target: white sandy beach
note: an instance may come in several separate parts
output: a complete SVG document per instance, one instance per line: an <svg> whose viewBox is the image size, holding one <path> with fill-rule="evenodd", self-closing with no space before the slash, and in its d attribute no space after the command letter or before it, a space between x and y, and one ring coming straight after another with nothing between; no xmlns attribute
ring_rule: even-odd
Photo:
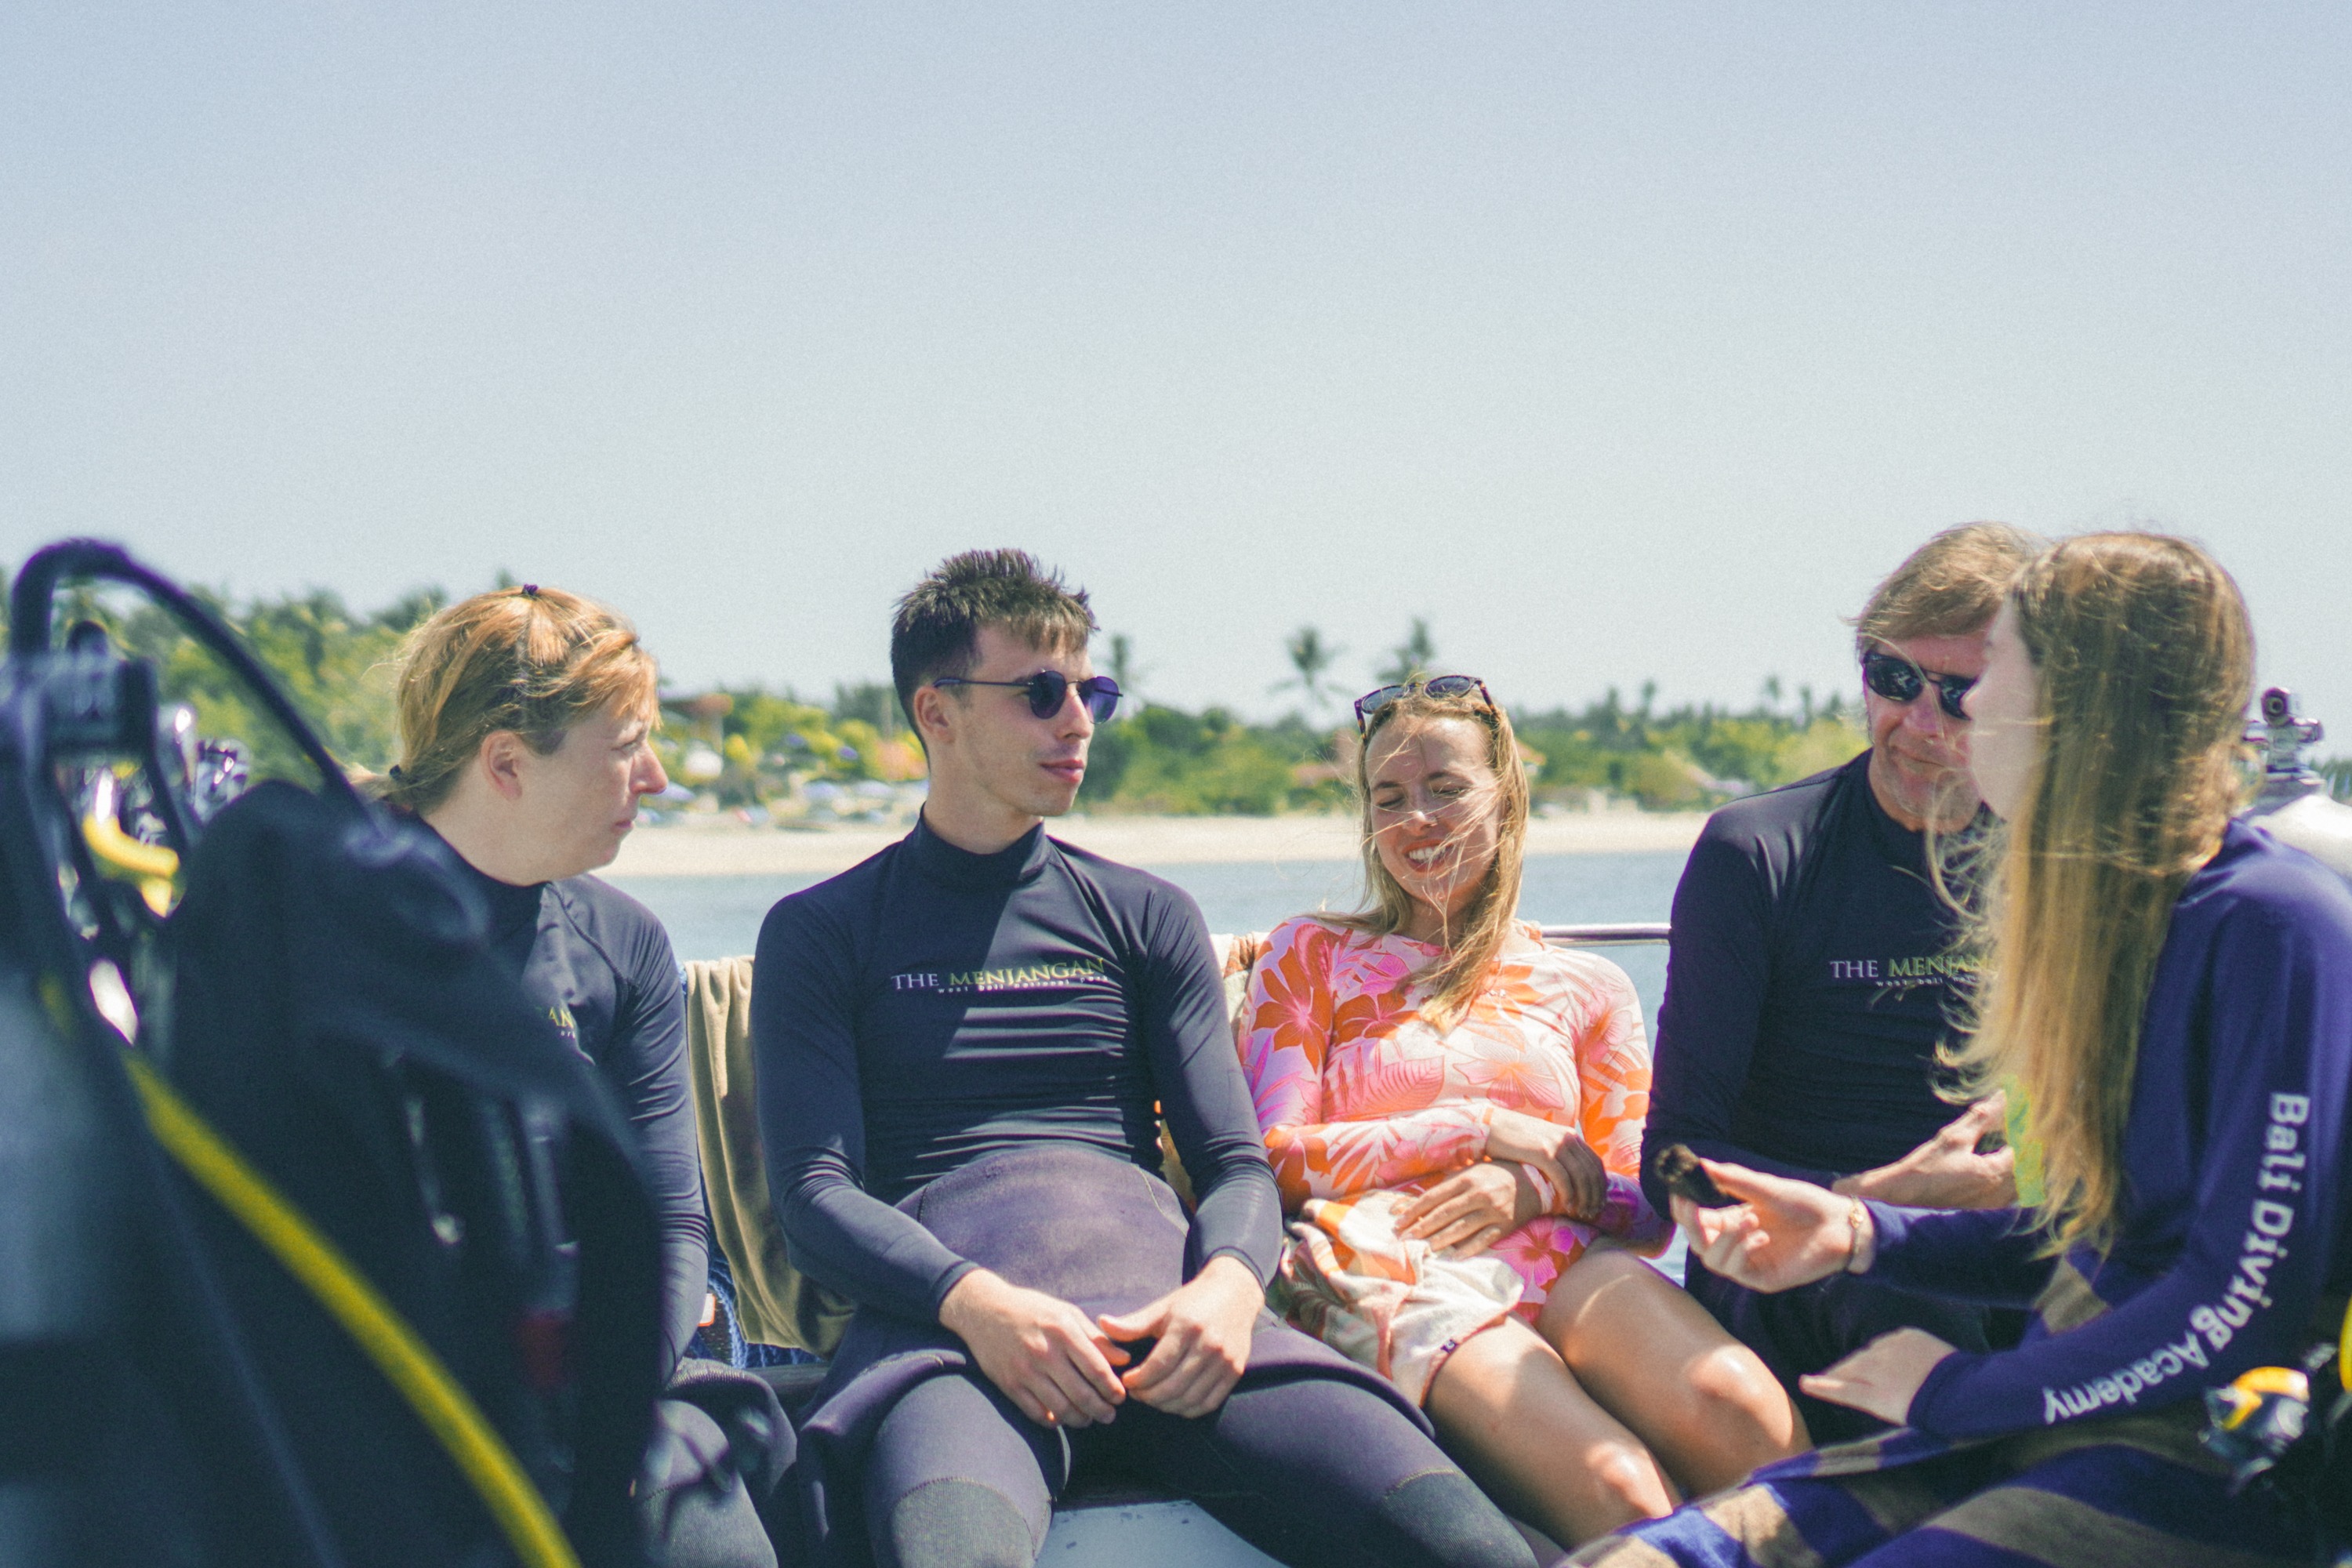
<svg viewBox="0 0 2352 1568"><path fill-rule="evenodd" d="M1179 817L1073 816L1050 826L1053 835L1126 863L1154 866L1206 863L1335 861L1351 859L1357 852L1356 824L1352 816ZM905 828L856 826L811 832L751 827L728 820L688 821L633 831L606 877L751 876L824 873L846 868L904 835ZM1687 849L1705 820L1704 815L1610 812L1536 819L1529 824L1528 854L1633 853Z"/></svg>

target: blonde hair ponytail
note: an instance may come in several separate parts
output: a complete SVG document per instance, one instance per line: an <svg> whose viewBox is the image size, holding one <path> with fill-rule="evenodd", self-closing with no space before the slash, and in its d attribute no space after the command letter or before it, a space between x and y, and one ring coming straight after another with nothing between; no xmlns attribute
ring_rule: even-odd
<svg viewBox="0 0 2352 1568"><path fill-rule="evenodd" d="M422 816L443 804L489 734L514 731L542 756L556 752L572 725L611 706L652 714L656 710L657 668L627 622L606 607L561 590L528 585L481 594L443 609L409 635L397 656L396 705L403 758L375 787L389 803Z"/></svg>

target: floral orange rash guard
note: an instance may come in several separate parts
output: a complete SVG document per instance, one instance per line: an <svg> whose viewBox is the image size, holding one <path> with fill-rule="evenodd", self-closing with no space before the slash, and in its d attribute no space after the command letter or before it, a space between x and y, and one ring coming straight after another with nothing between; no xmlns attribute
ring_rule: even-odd
<svg viewBox="0 0 2352 1568"><path fill-rule="evenodd" d="M1373 936L1303 916L1276 927L1257 962L1235 1032L1286 1210L1295 1214L1308 1198L1349 1199L1384 1188L1413 1193L1485 1157L1491 1107L1502 1107L1575 1129L1609 1173L1609 1198L1595 1223L1539 1215L1491 1248L1527 1288L1516 1312L1532 1321L1554 1280L1602 1233L1649 1255L1662 1250L1671 1231L1643 1198L1637 1176L1652 1065L1638 998L1625 972L1596 954L1543 947L1535 926L1523 928L1535 946L1501 956L1490 982L1460 1022L1441 1035L1420 1016L1429 985L1413 976L1434 969L1444 949L1399 935Z"/></svg>

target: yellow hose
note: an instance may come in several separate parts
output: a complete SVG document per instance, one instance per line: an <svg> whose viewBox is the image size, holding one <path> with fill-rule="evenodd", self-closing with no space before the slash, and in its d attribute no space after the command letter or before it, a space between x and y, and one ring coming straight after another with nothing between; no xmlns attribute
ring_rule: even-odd
<svg viewBox="0 0 2352 1568"><path fill-rule="evenodd" d="M333 1245L234 1150L143 1061L129 1055L124 1059L142 1100L150 1128L167 1152L296 1277L371 1358L445 1447L529 1568L579 1568L578 1559L546 1503L499 1435L434 1352Z"/></svg>
<svg viewBox="0 0 2352 1568"><path fill-rule="evenodd" d="M101 871L135 881L146 903L159 918L169 914L173 904L174 880L180 868L179 856L167 847L150 845L131 837L109 817L92 814L81 822L83 836Z"/></svg>

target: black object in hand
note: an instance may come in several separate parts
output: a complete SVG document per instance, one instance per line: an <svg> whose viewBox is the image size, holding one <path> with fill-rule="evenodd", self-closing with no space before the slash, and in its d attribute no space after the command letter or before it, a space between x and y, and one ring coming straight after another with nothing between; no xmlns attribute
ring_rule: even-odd
<svg viewBox="0 0 2352 1568"><path fill-rule="evenodd" d="M1724 1193L1703 1167L1698 1156L1686 1145L1676 1142L1661 1149L1654 1163L1656 1173L1670 1192L1706 1209L1734 1205L1739 1201Z"/></svg>

